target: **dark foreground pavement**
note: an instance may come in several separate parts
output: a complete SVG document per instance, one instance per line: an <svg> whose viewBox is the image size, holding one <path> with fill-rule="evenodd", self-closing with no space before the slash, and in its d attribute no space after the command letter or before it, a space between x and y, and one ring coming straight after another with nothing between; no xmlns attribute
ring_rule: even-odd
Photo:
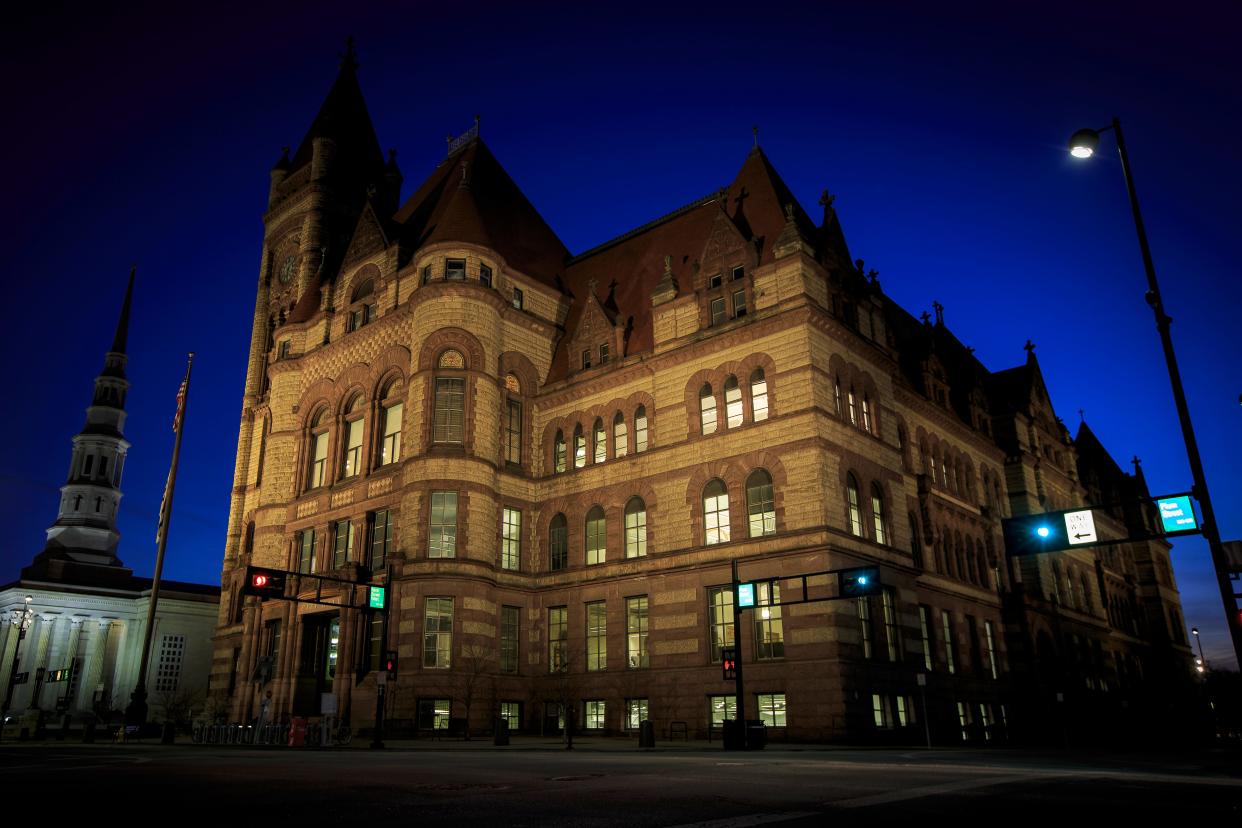
<svg viewBox="0 0 1242 828"><path fill-rule="evenodd" d="M353 749L307 751L206 746L27 744L0 746L0 786L5 824L88 818L100 823L217 824L222 821L295 820L339 823L431 821L455 825L703 826L737 828L754 825L820 825L835 820L861 825L924 821L1001 825L1044 823L1052 828L1125 819L1144 824L1242 825L1242 766L1236 754L1121 755L1016 751L798 749L787 746L738 755L703 745L640 752L629 742L598 741L567 753L544 741L498 749L483 741L377 752Z"/></svg>

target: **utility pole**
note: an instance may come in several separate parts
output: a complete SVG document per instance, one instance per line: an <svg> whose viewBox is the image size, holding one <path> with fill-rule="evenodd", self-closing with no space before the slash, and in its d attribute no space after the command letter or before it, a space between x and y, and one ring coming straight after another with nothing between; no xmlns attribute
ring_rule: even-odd
<svg viewBox="0 0 1242 828"><path fill-rule="evenodd" d="M737 723L737 730L740 746L744 751L746 744L745 706L743 671L741 611L740 605L738 561L734 559L731 565L733 600L732 605L733 609L732 618L734 637L735 665L735 719Z"/></svg>

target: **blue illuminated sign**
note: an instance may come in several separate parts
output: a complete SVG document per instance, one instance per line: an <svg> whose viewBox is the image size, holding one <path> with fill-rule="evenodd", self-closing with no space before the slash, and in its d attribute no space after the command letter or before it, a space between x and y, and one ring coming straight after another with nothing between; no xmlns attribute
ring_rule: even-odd
<svg viewBox="0 0 1242 828"><path fill-rule="evenodd" d="M755 606L755 592L753 583L744 583L738 585L738 604L739 608L746 608Z"/></svg>

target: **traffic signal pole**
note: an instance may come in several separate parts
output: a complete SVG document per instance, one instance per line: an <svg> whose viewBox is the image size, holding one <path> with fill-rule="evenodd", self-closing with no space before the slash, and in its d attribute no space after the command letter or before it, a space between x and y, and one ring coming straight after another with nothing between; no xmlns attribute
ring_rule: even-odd
<svg viewBox="0 0 1242 828"><path fill-rule="evenodd" d="M387 664L381 663L377 665L377 688L373 736L370 749L384 749L383 736L387 680ZM392 569L390 564L387 570L387 575L384 587L386 593L384 602L385 606L381 637L382 645L379 655L380 662L384 661L387 651L389 640L389 625L392 578ZM385 673L384 680L380 678L381 672Z"/></svg>
<svg viewBox="0 0 1242 828"><path fill-rule="evenodd" d="M735 670L735 718L738 727L741 749L746 749L745 704L743 670L741 612L739 590L740 582L739 578L738 563L735 558L731 563L733 596L733 616L732 620L734 636Z"/></svg>

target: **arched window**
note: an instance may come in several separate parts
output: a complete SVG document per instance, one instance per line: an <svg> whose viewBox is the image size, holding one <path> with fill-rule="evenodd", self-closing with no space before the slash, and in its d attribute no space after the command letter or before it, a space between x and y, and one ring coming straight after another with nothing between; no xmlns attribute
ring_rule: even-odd
<svg viewBox="0 0 1242 828"><path fill-rule="evenodd" d="M912 556L916 565L921 565L922 561L922 547L917 518L913 512L909 512L908 515L911 543L911 550Z"/></svg>
<svg viewBox="0 0 1242 828"><path fill-rule="evenodd" d="M504 382L505 388L504 411L503 415L505 424L504 439L504 458L506 463L520 465L522 460L522 435L523 407L521 397L521 383L514 374L506 374Z"/></svg>
<svg viewBox="0 0 1242 828"><path fill-rule="evenodd" d="M977 564L974 552L974 543L972 538L966 536L965 541L965 554L967 562L968 580L973 583L978 583L979 573L977 569Z"/></svg>
<svg viewBox="0 0 1242 828"><path fill-rule="evenodd" d="M838 417L843 417L842 390L839 376L834 378L834 404L836 413Z"/></svg>
<svg viewBox="0 0 1242 828"><path fill-rule="evenodd" d="M366 279L355 288L351 296L347 317L347 331L354 331L371 322L375 317L376 307L374 299L374 279Z"/></svg>
<svg viewBox="0 0 1242 828"><path fill-rule="evenodd" d="M568 553L567 530L567 520L563 514L556 514L550 523L549 534L549 561L550 569L554 571L565 569L567 565Z"/></svg>
<svg viewBox="0 0 1242 828"><path fill-rule="evenodd" d="M947 530L942 530L942 542L944 557L944 572L951 577L957 577L957 570L954 561L953 542L952 533Z"/></svg>
<svg viewBox="0 0 1242 828"><path fill-rule="evenodd" d="M645 503L641 498L634 496L627 502L624 515L625 535L625 552L626 558L642 557L646 555L647 547L647 519Z"/></svg>
<svg viewBox="0 0 1242 828"><path fill-rule="evenodd" d="M592 435L593 462L597 464L605 462L607 458L607 447L606 436L602 418L596 418L593 428Z"/></svg>
<svg viewBox="0 0 1242 828"><path fill-rule="evenodd" d="M342 478L349 478L357 476L361 472L363 448L364 414L364 401L361 395L357 395L353 399L346 410L344 422L345 438L343 449L344 453L342 469Z"/></svg>
<svg viewBox="0 0 1242 828"><path fill-rule="evenodd" d="M730 375L727 379L724 386L726 415L726 427L733 428L740 426L743 422L743 409L741 389L735 376Z"/></svg>
<svg viewBox="0 0 1242 828"><path fill-rule="evenodd" d="M434 380L435 388L433 424L433 442L440 443L459 444L464 443L465 376L440 375L438 372ZM439 356L438 369L442 371L461 371L466 367L464 358L458 351L446 350Z"/></svg>
<svg viewBox="0 0 1242 828"><path fill-rule="evenodd" d="M750 384L752 408L752 417L754 422L759 422L767 419L769 414L768 396L766 378L762 368L758 368L750 375Z"/></svg>
<svg viewBox="0 0 1242 828"><path fill-rule="evenodd" d="M581 424L575 425L574 436L574 468L579 469L584 468L586 461L586 443Z"/></svg>
<svg viewBox="0 0 1242 828"><path fill-rule="evenodd" d="M983 550L983 544L980 540L977 545L977 561L980 585L984 588L990 588L990 579L989 577L986 556Z"/></svg>
<svg viewBox="0 0 1242 828"><path fill-rule="evenodd" d="M556 473L562 473L566 471L566 445L564 435L562 430L558 429L554 441L554 469Z"/></svg>
<svg viewBox="0 0 1242 828"><path fill-rule="evenodd" d="M963 543L961 533L957 532L955 538L955 543L954 547L955 553L955 559L957 570L957 576L959 579L966 580L968 575L963 554Z"/></svg>
<svg viewBox="0 0 1242 828"><path fill-rule="evenodd" d="M711 384L706 384L701 388L699 396L701 433L705 435L715 433L717 426L717 417L716 404Z"/></svg>
<svg viewBox="0 0 1242 828"><path fill-rule="evenodd" d="M585 557L587 565L602 564L606 558L606 544L605 517L603 509L597 505L588 512L585 525Z"/></svg>
<svg viewBox="0 0 1242 828"><path fill-rule="evenodd" d="M765 470L759 469L751 473L746 482L746 491L749 534L751 538L774 534L775 528L774 491L771 477Z"/></svg>
<svg viewBox="0 0 1242 828"><path fill-rule="evenodd" d="M910 459L908 455L908 436L904 426L898 425L898 442L903 468L909 468Z"/></svg>
<svg viewBox="0 0 1242 828"><path fill-rule="evenodd" d="M847 474L846 490L850 533L860 537L864 535L860 504L860 496L859 487L856 479L852 473Z"/></svg>
<svg viewBox="0 0 1242 828"><path fill-rule="evenodd" d="M614 454L614 458L623 458L628 452L628 437L627 426L622 412L617 412L613 421L613 432Z"/></svg>
<svg viewBox="0 0 1242 828"><path fill-rule="evenodd" d="M403 419L403 383L398 379L389 383L381 393L380 422L381 420L379 461L377 465L382 466L395 462L401 458L401 434Z"/></svg>
<svg viewBox="0 0 1242 828"><path fill-rule="evenodd" d="M866 432L874 434L875 432L872 416L870 400L868 395L864 394L862 400L862 427Z"/></svg>
<svg viewBox="0 0 1242 828"><path fill-rule="evenodd" d="M884 508L883 492L879 483L873 483L871 489L871 507L873 519L874 535L875 542L882 545L888 545L887 527Z"/></svg>
<svg viewBox="0 0 1242 828"><path fill-rule="evenodd" d="M644 406L639 406L635 414L635 452L640 453L646 451L648 447L648 421Z"/></svg>
<svg viewBox="0 0 1242 828"><path fill-rule="evenodd" d="M730 531L728 492L724 483L717 478L708 483L704 490L702 499L703 505L705 536L705 543L709 545L730 541Z"/></svg>
<svg viewBox="0 0 1242 828"><path fill-rule="evenodd" d="M848 413L850 425L857 427L859 424L857 400L854 388L851 386L848 392Z"/></svg>
<svg viewBox="0 0 1242 828"><path fill-rule="evenodd" d="M317 412L312 420L310 443L308 488L317 488L325 485L328 454L329 432L329 420L326 407Z"/></svg>
<svg viewBox="0 0 1242 828"><path fill-rule="evenodd" d="M948 450L946 449L944 453L940 455L940 481L942 486L949 489L948 456Z"/></svg>

